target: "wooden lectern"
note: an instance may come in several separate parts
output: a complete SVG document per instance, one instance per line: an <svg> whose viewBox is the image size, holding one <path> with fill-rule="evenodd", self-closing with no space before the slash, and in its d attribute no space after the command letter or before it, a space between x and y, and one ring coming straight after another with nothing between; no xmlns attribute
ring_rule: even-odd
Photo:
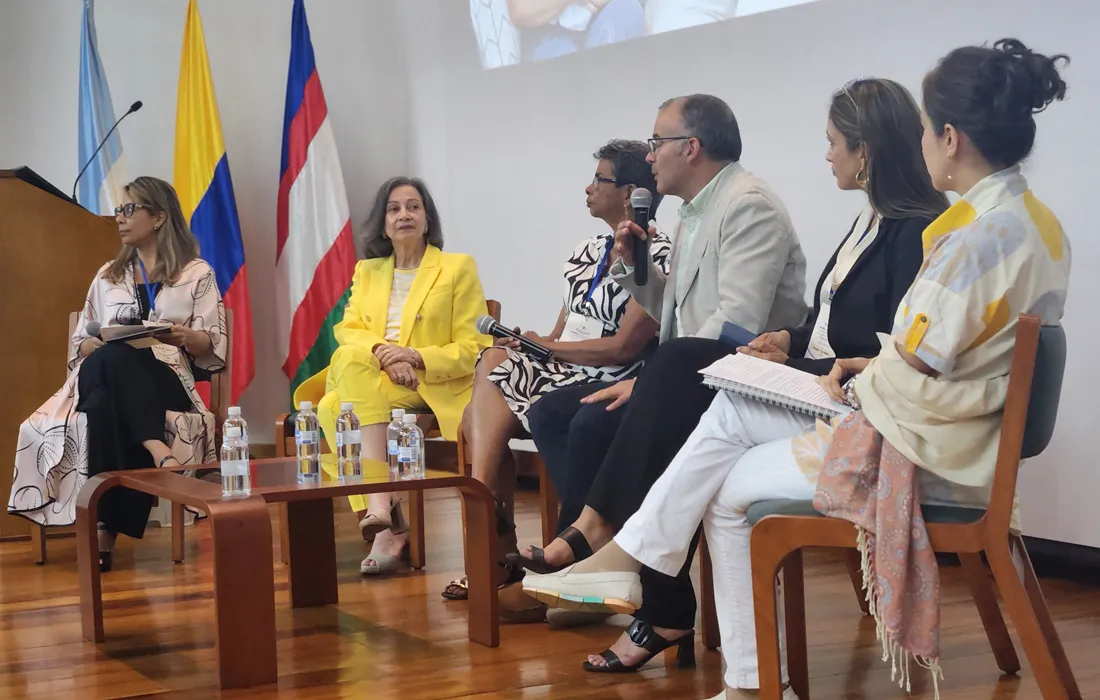
<svg viewBox="0 0 1100 700"><path fill-rule="evenodd" d="M0 171L0 325L2 329L0 375L3 399L0 403L0 496L3 502L0 518L0 540L28 534L29 522L7 514L19 425L65 382L66 374L66 337L68 313L82 309L91 281L100 266L117 255L120 243L113 217L100 217L84 209L27 168Z"/></svg>

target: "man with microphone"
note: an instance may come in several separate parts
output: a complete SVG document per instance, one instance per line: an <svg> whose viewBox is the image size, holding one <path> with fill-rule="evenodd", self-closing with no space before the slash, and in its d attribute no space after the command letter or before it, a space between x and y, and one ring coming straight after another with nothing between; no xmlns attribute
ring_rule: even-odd
<svg viewBox="0 0 1100 700"><path fill-rule="evenodd" d="M531 432L552 476L564 470L574 489L581 479L591 484L582 514L569 531L544 549L521 550L519 562L540 573L562 567L605 545L640 505L648 491L689 436L716 393L702 384L698 371L734 350L717 341L728 322L752 334L802 323L805 317L805 259L788 213L774 190L739 164L742 146L737 120L725 101L711 95L693 95L669 100L658 111L649 157L659 193L683 199L668 276L648 260L635 258L636 243L656 234L632 221L623 222L616 231L615 261L609 273L655 319L660 320L660 346L637 378L608 386L557 390L534 404L528 414ZM695 596L688 574L690 558L676 579L644 569L645 604L636 617L669 641L694 627ZM643 658L646 652L624 635L612 648L624 664ZM602 432L581 424L601 420L608 429ZM635 276L640 265L648 267L648 274ZM575 432L586 436L585 441L570 438Z"/></svg>

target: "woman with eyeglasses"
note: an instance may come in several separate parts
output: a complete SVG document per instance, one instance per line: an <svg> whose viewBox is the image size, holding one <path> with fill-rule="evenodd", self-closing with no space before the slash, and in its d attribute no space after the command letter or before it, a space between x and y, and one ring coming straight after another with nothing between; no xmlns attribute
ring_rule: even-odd
<svg viewBox="0 0 1100 700"><path fill-rule="evenodd" d="M714 563L714 583L727 690L717 698L755 697L759 685L748 511L754 503L776 499L812 501L816 511L854 523L877 634L904 686L912 668L939 674L939 576L920 506L933 504L971 510L975 519L988 507L996 465L1018 317L1025 312L1052 326L1059 324L1065 307L1071 259L1069 243L1055 214L1034 195L1019 166L1035 146L1036 114L1066 95L1059 67L1068 57L1040 55L1013 38L987 46L968 46L951 51L923 78L923 130L913 129L906 142L918 139L932 186L961 197L922 232L924 260L874 353L834 363L827 389L854 409L828 423L803 420L786 411L720 393L672 464L610 546L562 576L537 576L526 585L586 600L601 600L628 609L641 602L637 572L642 563L670 572L680 567L696 523L703 522ZM869 134L869 110L859 113L864 135ZM881 171L882 160L872 161L871 182ZM784 700L798 700L792 688L785 689ZM1009 527L1020 528L1015 506Z"/></svg>
<svg viewBox="0 0 1100 700"><path fill-rule="evenodd" d="M199 257L199 244L190 230L172 185L155 178L142 176L125 187L122 204L115 211L122 246L117 258L101 267L92 282L73 335L68 366L70 374L63 387L21 425L8 510L44 526L71 526L75 521L76 495L88 477L105 471L204 464L215 461L215 419L195 390L194 369L219 372L226 362L225 312L212 268ZM117 487L104 494L98 506L99 565L102 571L111 570L113 546L118 533L141 539L153 504L153 497ZM151 340L105 342L100 338L123 326L141 326L146 321L167 326Z"/></svg>
<svg viewBox="0 0 1100 700"><path fill-rule="evenodd" d="M637 374L648 349L656 344L658 325L608 274L615 226L625 218L632 218L631 193L641 187L654 194L651 213L655 213L660 202L650 165L646 161L648 147L642 142L613 140L594 153L597 164L595 176L585 191L590 215L608 224L607 232L582 241L565 262L563 305L553 330L545 337L529 331L524 335L552 350L554 359L545 363L521 353L516 342L498 341L497 346L482 353L476 368L473 397L463 416L464 434L471 447L473 476L487 485L497 497L500 538L495 558L502 563L506 554L517 550L513 512L515 469L508 441L528 431L527 410L538 398L558 389L588 387L591 391ZM543 609L521 593L518 583L524 571L502 565L499 571L502 611L514 618L542 619ZM652 242L653 260L667 272L671 246L668 238L659 233ZM585 490L572 497L568 485L556 481L566 514L571 507L578 509ZM467 598L465 577L449 583L442 595L449 600Z"/></svg>
<svg viewBox="0 0 1100 700"><path fill-rule="evenodd" d="M840 358L873 357L879 346L878 333L888 333L900 302L922 263L922 231L947 208L947 199L934 188L921 154L922 121L917 103L903 86L886 79L862 79L851 82L832 96L826 124L827 159L840 190L865 192L867 202L825 268L814 290L814 308L804 325L764 333L737 351L826 377ZM632 593L645 599L645 610L661 609L665 624L678 620L678 627L656 627L641 619L608 650L589 657L584 668L596 672L634 671L664 648L691 644L696 607L688 575L692 557L662 559L654 550L663 550L666 537L675 541L676 550L689 550L702 520L702 510L736 456L754 445L798 433L813 425L812 418L727 393L718 393L708 413L721 406L721 442L705 442L698 429L679 454L710 448L709 457L685 464L678 454L649 490L639 508L608 545L609 536L590 545L603 548L589 558L560 573L553 572L570 562L561 561L524 581L524 589L540 600L552 602L561 592L571 596L574 587L598 601L603 572L628 571L632 576L648 565ZM676 587L669 577L677 577L683 584Z"/></svg>

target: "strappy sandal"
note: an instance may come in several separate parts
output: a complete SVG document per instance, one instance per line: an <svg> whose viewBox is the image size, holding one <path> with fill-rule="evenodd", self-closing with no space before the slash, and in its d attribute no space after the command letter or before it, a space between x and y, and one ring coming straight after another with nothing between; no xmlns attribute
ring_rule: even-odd
<svg viewBox="0 0 1100 700"><path fill-rule="evenodd" d="M696 663L693 630L681 637L670 641L659 635L649 623L635 619L626 632L632 643L646 651L647 655L637 662L629 666L623 663L616 653L608 649L598 654L607 662L606 666L596 666L585 660L583 667L585 671L596 673L629 673L637 671L657 655L670 648L675 648L677 653L677 669L695 668Z"/></svg>
<svg viewBox="0 0 1100 700"><path fill-rule="evenodd" d="M444 599L450 600L461 601L468 600L468 579L466 575L451 581L445 588L441 594ZM498 585L498 590L502 590L506 587L513 584L521 582L524 577L524 571L520 568L509 565L504 565L506 572L506 577L504 581Z"/></svg>
<svg viewBox="0 0 1100 700"><path fill-rule="evenodd" d="M444 599L458 601L468 600L468 580L466 575L451 581L445 588L441 594ZM502 537L515 531L515 525L508 516L506 506L503 501L497 500L495 513L496 517L496 531L498 536ZM501 565L506 571L506 579L498 586L498 590L522 580L524 575L522 568L514 564L502 563Z"/></svg>
<svg viewBox="0 0 1100 700"><path fill-rule="evenodd" d="M569 546L574 556L574 561L558 566L553 566L546 563L543 547L530 546L532 556L528 558L518 553L510 553L505 556L506 563L517 565L537 574L550 574L558 572L570 565L590 557L593 553L591 547L583 533L571 525L561 532L556 539L561 539Z"/></svg>

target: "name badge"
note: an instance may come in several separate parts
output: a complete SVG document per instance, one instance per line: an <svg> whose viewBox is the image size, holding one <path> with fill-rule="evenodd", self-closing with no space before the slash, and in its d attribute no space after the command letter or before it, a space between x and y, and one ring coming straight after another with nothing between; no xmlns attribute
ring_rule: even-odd
<svg viewBox="0 0 1100 700"><path fill-rule="evenodd" d="M828 332L831 304L823 303L820 308L805 356L810 359L822 359L835 358L835 353L831 347L828 338Z"/></svg>
<svg viewBox="0 0 1100 700"><path fill-rule="evenodd" d="M604 325L600 320L591 318L571 311L567 317L564 329L560 338L561 341L574 342L598 339L603 336Z"/></svg>

